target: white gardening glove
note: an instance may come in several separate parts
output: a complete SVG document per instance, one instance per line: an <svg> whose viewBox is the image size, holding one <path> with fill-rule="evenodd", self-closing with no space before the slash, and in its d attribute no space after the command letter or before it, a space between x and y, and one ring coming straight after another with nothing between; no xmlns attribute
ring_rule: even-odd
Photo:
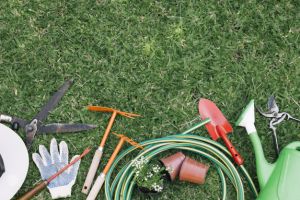
<svg viewBox="0 0 300 200"><path fill-rule="evenodd" d="M68 164L68 158L69 154L67 145L64 141L60 142L59 147L60 152L58 151L58 147L57 142L55 138L52 138L50 146L50 155L44 145L39 145L39 153L33 153L32 156L34 162L38 168L40 172L41 176L43 180L47 180L51 176L57 172L62 168ZM48 188L50 192L52 199L63 198L71 196L71 189L75 182L78 170L80 164L80 160L70 167L64 172L48 184ZM71 161L75 159L79 155L75 155Z"/></svg>

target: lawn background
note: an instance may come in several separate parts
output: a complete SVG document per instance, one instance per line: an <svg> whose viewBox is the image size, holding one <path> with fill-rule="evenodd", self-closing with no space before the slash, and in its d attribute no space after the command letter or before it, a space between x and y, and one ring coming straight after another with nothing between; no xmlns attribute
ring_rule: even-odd
<svg viewBox="0 0 300 200"><path fill-rule="evenodd" d="M140 114L144 117L133 120L118 117L113 130L127 135L138 141L165 136L183 131L188 128L197 117L197 105L199 98L204 97L214 101L233 125L242 109L251 99L255 99L257 106L265 108L268 96L275 94L279 107L299 118L300 102L299 32L300 32L299 1L190 1L133 1L119 0L75 1L13 0L0 2L0 112L30 119L38 112L41 107L66 79L73 78L75 82L55 110L49 116L45 122L75 122L94 123L99 125L99 129L85 133L70 135L54 135L58 141L64 140L69 144L70 156L81 153L87 146L96 147L105 129L110 115L102 113L91 113L86 110L86 105L100 105ZM165 193L148 197L135 192L134 199L217 199L220 195L220 184L215 170L211 167L206 184L201 186L177 182L173 184L166 184ZM230 138L245 159L245 165L257 184L253 151L245 130L236 127ZM271 162L274 156L271 137L268 133L268 120L256 114L256 123L267 157ZM300 139L299 125L287 121L278 128L280 146L284 146L292 141ZM82 161L76 183L73 187L73 195L70 199L85 199L85 195L80 192L92 157L92 152ZM31 188L40 178L38 170L31 161L26 181L17 196ZM37 151L39 144L48 145L53 135L39 135L35 140L30 154ZM117 142L111 135L106 146L103 162L106 162ZM38 195L35 199L51 199L47 190ZM231 187L228 199L235 198L235 192ZM246 199L254 199L247 187ZM207 136L205 129L199 129L199 134ZM20 132L23 138L25 133Z"/></svg>

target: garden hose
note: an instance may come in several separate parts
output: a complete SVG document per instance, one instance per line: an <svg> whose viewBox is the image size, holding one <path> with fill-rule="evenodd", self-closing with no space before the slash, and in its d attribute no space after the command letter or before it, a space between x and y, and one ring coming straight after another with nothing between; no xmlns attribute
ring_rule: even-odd
<svg viewBox="0 0 300 200"><path fill-rule="evenodd" d="M173 149L175 149L193 152L206 158L212 162L220 177L222 191L222 199L225 200L227 195L227 185L225 177L229 179L236 191L238 200L244 200L244 188L241 176L239 172L241 172L256 197L258 193L252 180L247 171L243 165L236 167L232 162L230 152L222 145L210 139L196 135L186 134L195 129L196 126L181 134L173 135L161 138L149 140L139 143L145 148L132 160L136 160L143 157L149 160L161 153ZM136 169L132 166L133 162L129 162L121 169L119 171L111 183L111 176L115 168L122 159L127 155L133 152L137 147L131 147L120 153L120 154L115 160L106 176L105 185L105 195L107 200L130 200L135 184L134 174Z"/></svg>

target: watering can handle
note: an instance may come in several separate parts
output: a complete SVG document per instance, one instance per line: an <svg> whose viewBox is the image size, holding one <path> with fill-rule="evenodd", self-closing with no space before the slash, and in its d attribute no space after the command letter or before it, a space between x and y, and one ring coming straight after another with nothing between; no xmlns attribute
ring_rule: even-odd
<svg viewBox="0 0 300 200"><path fill-rule="evenodd" d="M218 133L224 142L226 146L230 152L236 164L240 166L241 165L243 165L244 160L232 144L230 140L227 137L225 130L221 126L217 126L217 129Z"/></svg>

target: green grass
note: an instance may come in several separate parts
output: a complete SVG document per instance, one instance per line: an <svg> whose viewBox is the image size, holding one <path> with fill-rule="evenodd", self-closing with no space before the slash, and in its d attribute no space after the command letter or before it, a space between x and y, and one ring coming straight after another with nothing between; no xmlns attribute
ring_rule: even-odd
<svg viewBox="0 0 300 200"><path fill-rule="evenodd" d="M30 154L37 151L39 144L48 145L52 137L56 137L58 141L65 140L69 145L71 155L78 154L87 146L96 146L104 131L110 114L87 112L85 107L90 104L112 107L140 114L144 117L133 120L119 117L113 127L114 131L126 134L137 141L165 136L185 130L197 116L197 103L200 97L210 98L217 104L233 125L243 108L253 97L256 101L256 105L264 108L269 95L275 94L282 109L300 118L300 79L299 38L300 30L299 1L266 2L254 1L199 1L195 0L159 1L98 0L94 1L45 1L41 0L29 1L13 0L0 3L0 112L31 119L59 86L68 78L75 78L75 83L57 107L49 116L46 122L82 122L99 124L99 129L86 133L70 135L49 135L36 137ZM200 186L177 182L168 185L164 193L154 196L149 199L217 199L220 195L219 190L220 186L216 171L211 168L205 185ZM245 165L256 182L254 157L250 142L244 130L236 128L230 138L245 158ZM257 127L269 161L274 157L271 137L268 133L268 120L256 115ZM279 141L282 146L300 138L299 125L287 121L279 127ZM84 195L80 192L92 157L91 153L82 162L76 183L73 187L73 195L71 199L85 199ZM21 195L40 179L39 172L31 160L26 181L17 196ZM103 161L106 162L117 142L114 137L109 137ZM38 195L35 199L51 199L47 190ZM135 199L147 198L135 191ZM231 187L228 199L236 197ZM253 198L247 187L247 199ZM203 128L200 134L207 135ZM25 133L20 132L23 138Z"/></svg>

